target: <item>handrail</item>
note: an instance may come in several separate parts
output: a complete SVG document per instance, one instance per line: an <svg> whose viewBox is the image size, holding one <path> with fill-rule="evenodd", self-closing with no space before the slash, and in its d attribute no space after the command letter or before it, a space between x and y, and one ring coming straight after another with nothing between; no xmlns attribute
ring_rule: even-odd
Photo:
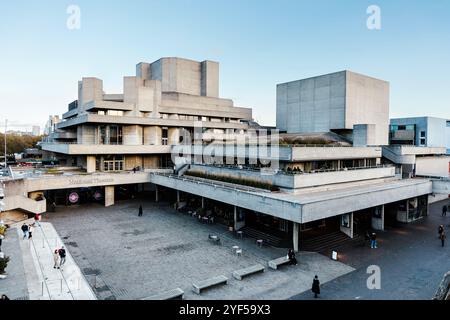
<svg viewBox="0 0 450 320"><path fill-rule="evenodd" d="M379 165L362 167L349 167L337 169L322 169L312 170L308 172L299 172L291 171L291 172L280 170L274 170L276 174L293 175L298 175L311 174L320 173L335 172L348 171L368 169L384 168L395 167L394 165L390 164ZM230 165L226 166L220 165L196 164L192 164L195 166L203 166L207 167L220 168L240 170L256 172L261 172L263 168L258 169L250 167L238 167ZM271 168L266 168L269 170Z"/></svg>

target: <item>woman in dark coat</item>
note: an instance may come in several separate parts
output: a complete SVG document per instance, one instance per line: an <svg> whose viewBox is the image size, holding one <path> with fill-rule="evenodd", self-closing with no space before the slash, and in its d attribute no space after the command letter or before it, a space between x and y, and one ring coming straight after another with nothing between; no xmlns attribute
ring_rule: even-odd
<svg viewBox="0 0 450 320"><path fill-rule="evenodd" d="M143 214L143 209L141 204L139 207L139 212L138 216L142 216Z"/></svg>
<svg viewBox="0 0 450 320"><path fill-rule="evenodd" d="M320 293L320 282L317 275L316 275L313 281L312 287L312 291L314 294L314 298L318 298L318 296Z"/></svg>
<svg viewBox="0 0 450 320"><path fill-rule="evenodd" d="M290 262L289 264L292 265L297 265L297 260L295 256L295 253L293 249L289 249L288 253L288 257Z"/></svg>

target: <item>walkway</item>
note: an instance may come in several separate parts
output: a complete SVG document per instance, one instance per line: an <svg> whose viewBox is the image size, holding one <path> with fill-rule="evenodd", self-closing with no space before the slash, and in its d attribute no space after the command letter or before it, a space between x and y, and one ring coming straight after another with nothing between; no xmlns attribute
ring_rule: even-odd
<svg viewBox="0 0 450 320"><path fill-rule="evenodd" d="M365 247L348 248L340 251L341 262L348 264L357 269L353 272L345 275L323 285L321 299L358 299L376 300L380 299L395 300L415 300L420 299L429 300L433 297L444 274L450 270L450 244L448 239L445 247L442 248L437 234L438 226L443 223L446 227L446 232L450 235L450 216L440 217L443 204L450 204L450 200L430 204L429 215L422 221L396 228L391 228L383 233L378 233L379 243L379 249L372 249ZM368 276L367 267L371 265L378 265L381 270L381 289L368 290L367 285ZM303 300L312 298L309 291L292 298Z"/></svg>
<svg viewBox="0 0 450 320"><path fill-rule="evenodd" d="M29 300L96 300L96 297L71 255L66 248L67 255L65 265L60 269L54 269L52 252L57 248L62 247L62 242L52 224L50 223L41 223L40 227L36 226L31 240L22 240L22 231L17 227L17 232L20 239L20 243L28 288Z"/></svg>

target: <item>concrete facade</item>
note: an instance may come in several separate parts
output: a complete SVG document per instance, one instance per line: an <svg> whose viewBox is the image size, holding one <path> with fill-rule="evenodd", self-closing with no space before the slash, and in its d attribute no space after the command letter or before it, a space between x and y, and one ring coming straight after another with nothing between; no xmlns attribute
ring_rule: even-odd
<svg viewBox="0 0 450 320"><path fill-rule="evenodd" d="M384 81L347 71L334 73L277 85L277 128L288 133L326 132L336 130L354 130L353 125L368 124L374 125L372 142L376 145L388 145L389 107L389 83Z"/></svg>

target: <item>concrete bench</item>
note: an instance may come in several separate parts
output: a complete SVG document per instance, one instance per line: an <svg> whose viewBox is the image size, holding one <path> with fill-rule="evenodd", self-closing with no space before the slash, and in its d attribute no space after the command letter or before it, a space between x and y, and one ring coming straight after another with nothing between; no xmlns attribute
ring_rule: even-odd
<svg viewBox="0 0 450 320"><path fill-rule="evenodd" d="M219 237L215 235L209 235L208 237L208 241L209 240L216 244L220 244L221 242L221 241Z"/></svg>
<svg viewBox="0 0 450 320"><path fill-rule="evenodd" d="M285 256L283 257L282 257L272 260L268 262L269 267L275 270L277 270L278 267L287 264L289 264L290 260Z"/></svg>
<svg viewBox="0 0 450 320"><path fill-rule="evenodd" d="M178 288L171 290L155 295L145 298L141 300L171 300L180 299L182 300L184 295L184 291L182 289Z"/></svg>
<svg viewBox="0 0 450 320"><path fill-rule="evenodd" d="M202 290L218 285L223 284L227 284L228 282L228 278L223 275L222 275L220 276L219 276L195 283L193 283L193 291L199 295Z"/></svg>
<svg viewBox="0 0 450 320"><path fill-rule="evenodd" d="M265 268L263 265L259 264L256 265L235 271L232 274L234 278L238 280L242 280L244 277L257 273L261 272L265 272Z"/></svg>

